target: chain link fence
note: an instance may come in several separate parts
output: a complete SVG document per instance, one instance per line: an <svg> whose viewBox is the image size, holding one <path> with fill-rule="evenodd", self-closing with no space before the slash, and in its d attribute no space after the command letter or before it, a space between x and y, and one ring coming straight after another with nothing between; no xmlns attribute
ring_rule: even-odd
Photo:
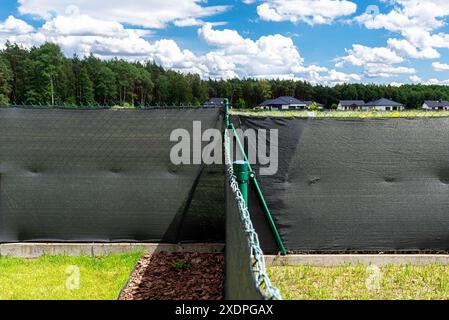
<svg viewBox="0 0 449 320"><path fill-rule="evenodd" d="M230 300L281 300L279 290L272 285L266 271L264 256L260 245L258 236L253 226L248 209L235 177L231 157L231 133L226 129L224 139L225 161L227 178L226 195L226 298Z"/></svg>

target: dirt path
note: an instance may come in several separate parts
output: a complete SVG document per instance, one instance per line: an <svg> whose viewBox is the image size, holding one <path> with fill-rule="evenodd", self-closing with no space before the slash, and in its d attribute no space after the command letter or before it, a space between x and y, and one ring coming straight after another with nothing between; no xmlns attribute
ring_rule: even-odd
<svg viewBox="0 0 449 320"><path fill-rule="evenodd" d="M138 263L127 286L120 295L120 300L220 300L224 298L224 254L182 253L157 253L150 256L143 257Z"/></svg>

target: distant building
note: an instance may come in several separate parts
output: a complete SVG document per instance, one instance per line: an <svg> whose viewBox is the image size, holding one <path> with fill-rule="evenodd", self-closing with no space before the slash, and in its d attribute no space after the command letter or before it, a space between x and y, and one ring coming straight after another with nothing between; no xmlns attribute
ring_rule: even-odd
<svg viewBox="0 0 449 320"><path fill-rule="evenodd" d="M366 103L361 100L342 100L338 105L337 110L346 111L368 111L372 110L381 111L401 111L405 108L403 104L387 99L383 98L378 100Z"/></svg>
<svg viewBox="0 0 449 320"><path fill-rule="evenodd" d="M449 110L449 102L447 101L425 101L422 106L421 109L424 110Z"/></svg>
<svg viewBox="0 0 449 320"><path fill-rule="evenodd" d="M211 99L204 103L203 106L206 107L218 107L225 106L225 98L211 98Z"/></svg>
<svg viewBox="0 0 449 320"><path fill-rule="evenodd" d="M337 110L344 111L355 111L362 110L363 106L365 106L365 101L361 100L341 100L338 105Z"/></svg>
<svg viewBox="0 0 449 320"><path fill-rule="evenodd" d="M404 106L403 104L387 99L383 98L378 100L366 103L363 108L363 110L369 111L367 110L386 111L400 111L404 110Z"/></svg>
<svg viewBox="0 0 449 320"><path fill-rule="evenodd" d="M307 103L303 101L297 99L293 97L278 97L280 98L267 100L258 106L259 109L280 110L303 110L307 109Z"/></svg>

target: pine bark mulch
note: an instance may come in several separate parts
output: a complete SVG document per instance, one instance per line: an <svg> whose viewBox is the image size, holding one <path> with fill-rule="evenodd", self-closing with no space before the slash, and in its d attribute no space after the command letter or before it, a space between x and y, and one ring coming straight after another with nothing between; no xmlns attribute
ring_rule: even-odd
<svg viewBox="0 0 449 320"><path fill-rule="evenodd" d="M119 300L222 300L224 297L224 255L220 253L204 254L206 253L156 253L152 255L145 256L138 262L129 282L120 295Z"/></svg>

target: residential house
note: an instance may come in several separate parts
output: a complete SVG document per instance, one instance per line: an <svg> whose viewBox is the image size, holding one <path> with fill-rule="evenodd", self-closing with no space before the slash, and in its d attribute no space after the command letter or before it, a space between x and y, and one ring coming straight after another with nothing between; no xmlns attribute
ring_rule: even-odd
<svg viewBox="0 0 449 320"><path fill-rule="evenodd" d="M447 101L431 101L429 100L424 102L421 108L423 110L449 110L449 102Z"/></svg>
<svg viewBox="0 0 449 320"><path fill-rule="evenodd" d="M364 109L362 109L365 105L365 101L361 100L341 100L338 105L337 110L342 111L359 111Z"/></svg>
<svg viewBox="0 0 449 320"><path fill-rule="evenodd" d="M366 110L367 111L371 110L382 111L400 111L404 110L404 106L403 104L387 99L383 98L378 100L366 103L363 107L362 110Z"/></svg>
<svg viewBox="0 0 449 320"><path fill-rule="evenodd" d="M258 106L259 109L280 110L303 110L307 109L307 105L306 102L297 99L293 97L289 97L283 96L285 97L280 97L276 99L272 99L264 101L263 103Z"/></svg>

